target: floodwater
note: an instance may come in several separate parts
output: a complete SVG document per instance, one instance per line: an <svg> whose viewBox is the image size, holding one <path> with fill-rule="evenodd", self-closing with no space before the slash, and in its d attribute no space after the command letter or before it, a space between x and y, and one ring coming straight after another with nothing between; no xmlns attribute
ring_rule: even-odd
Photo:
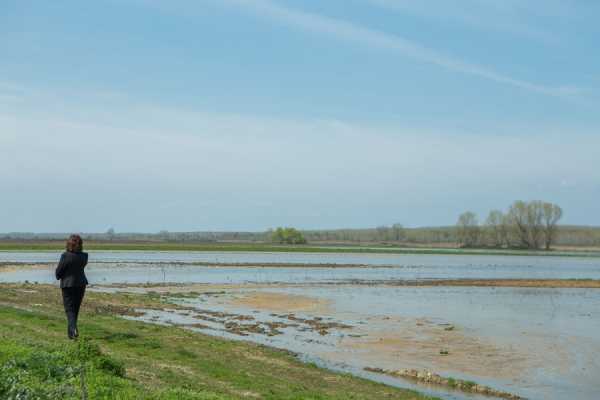
<svg viewBox="0 0 600 400"><path fill-rule="evenodd" d="M427 369L441 375L470 380L531 399L596 399L600 390L600 289L481 287L403 287L383 285L393 280L436 279L600 279L600 258L435 255L254 253L97 252L93 252L87 271L89 280L94 284L162 282L215 284L210 294L193 293L183 297L173 297L169 300L192 308L183 312L147 310L142 319L150 322L181 325L214 335L262 343L299 352L305 359L395 385L417 389L449 399L480 398L363 371L366 366L389 370L408 369ZM12 268L0 274L0 281L53 282L54 264L32 269ZM58 253L0 253L0 262L46 263L56 261ZM257 267L206 267L202 263L250 263ZM260 267L262 263L316 264L310 267ZM318 264L365 265L369 268L326 268ZM224 283L238 286L223 288Z"/></svg>
<svg viewBox="0 0 600 400"><path fill-rule="evenodd" d="M91 281L97 283L162 283L167 282L190 283L312 283L333 282L337 283L364 280L378 281L428 279L600 279L600 258L588 257L510 256L384 254L318 253L197 252L136 252L100 251L90 253L90 263L86 271ZM55 263L61 255L57 252L0 252L0 263ZM53 282L53 268L51 264L45 269L13 271L0 274L0 281L25 281L47 283ZM236 267L202 267L202 263L235 263L254 264L258 267L262 264L283 263L314 265L314 267L295 268L267 267L258 268ZM342 267L350 265L368 265L370 268L358 268ZM338 268L324 268L323 264L341 266Z"/></svg>

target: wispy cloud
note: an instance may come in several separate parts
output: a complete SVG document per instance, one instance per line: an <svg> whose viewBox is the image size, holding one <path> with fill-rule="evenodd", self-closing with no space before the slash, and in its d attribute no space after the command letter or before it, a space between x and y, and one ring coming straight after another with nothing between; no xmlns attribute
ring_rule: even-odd
<svg viewBox="0 0 600 400"><path fill-rule="evenodd" d="M542 26L538 23L540 19L549 20L574 16L573 7L565 2L558 2L553 0L533 1L528 2L511 0L496 1L484 0L462 0L460 4L449 2L445 0L363 0L366 2L379 7L434 20L439 22L443 21L466 26L480 30L499 32L541 41L547 43L558 43L562 40L547 27Z"/></svg>
<svg viewBox="0 0 600 400"><path fill-rule="evenodd" d="M256 15L301 30L326 35L340 39L397 52L417 60L439 66L454 71L478 77L492 81L551 96L564 97L571 97L580 93L580 89L570 85L552 86L544 85L520 79L498 72L491 68L457 58L418 43L398 35L391 34L339 19L286 7L269 0L223 0L228 4L237 6L251 11Z"/></svg>

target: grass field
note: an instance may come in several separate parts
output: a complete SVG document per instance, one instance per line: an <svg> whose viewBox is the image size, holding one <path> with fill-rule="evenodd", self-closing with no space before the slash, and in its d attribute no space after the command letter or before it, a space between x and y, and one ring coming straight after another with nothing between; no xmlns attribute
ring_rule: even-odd
<svg viewBox="0 0 600 400"><path fill-rule="evenodd" d="M158 295L139 295L88 293L84 301L80 324L81 338L77 343L66 339L65 318L62 311L59 291L53 286L0 284L0 395L1 399L81 399L84 391L90 399L176 399L180 400L271 399L334 399L384 399L413 400L432 399L414 392L390 387L348 375L335 373L299 361L290 353L244 342L231 341L191 332L178 327L165 327L122 319L119 315L131 313L133 307L165 307Z"/></svg>
<svg viewBox="0 0 600 400"><path fill-rule="evenodd" d="M413 248L386 246L330 246L308 245L277 245L261 243L184 243L162 242L106 242L86 241L84 247L88 250L144 251L200 251L225 252L229 251L248 252L296 252L319 253L361 253L384 254L423 254L456 255L483 255L558 256L600 257L600 249L539 251L495 249L471 249L423 247ZM0 245L0 251L58 251L64 249L64 241L2 241Z"/></svg>

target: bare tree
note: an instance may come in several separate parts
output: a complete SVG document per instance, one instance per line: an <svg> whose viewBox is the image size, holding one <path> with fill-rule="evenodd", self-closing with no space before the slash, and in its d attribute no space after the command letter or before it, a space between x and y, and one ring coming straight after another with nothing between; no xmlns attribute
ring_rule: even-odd
<svg viewBox="0 0 600 400"><path fill-rule="evenodd" d="M500 226L500 233L502 240L504 246L509 247L511 246L511 231L510 218L507 214L503 214L502 218L502 222Z"/></svg>
<svg viewBox="0 0 600 400"><path fill-rule="evenodd" d="M460 215L457 224L457 235L459 243L464 247L472 247L476 246L479 242L480 234L480 230L477 217L473 212L468 211Z"/></svg>
<svg viewBox="0 0 600 400"><path fill-rule="evenodd" d="M485 223L486 227L486 232L491 244L495 247L503 247L506 242L507 231L505 223L506 221L504 214L498 210L491 210L487 218Z"/></svg>
<svg viewBox="0 0 600 400"><path fill-rule="evenodd" d="M533 249L539 249L544 239L545 230L544 219L544 203L541 201L533 201L529 202L517 201L509 208L508 216L513 232L516 237L518 246Z"/></svg>
<svg viewBox="0 0 600 400"><path fill-rule="evenodd" d="M550 203L543 203L542 208L543 228L545 249L550 251L550 247L556 239L558 231L557 223L561 219L563 212L561 208L557 205Z"/></svg>
<svg viewBox="0 0 600 400"><path fill-rule="evenodd" d="M533 201L528 204L527 222L528 220L530 235L530 239L532 244L532 248L536 249L540 249L542 243L544 230L543 221L543 201Z"/></svg>
<svg viewBox="0 0 600 400"><path fill-rule="evenodd" d="M528 220L528 206L526 202L518 200L514 202L510 207L508 213L508 218L511 226L511 230L514 237L514 240L520 247L531 248L532 244L530 238Z"/></svg>

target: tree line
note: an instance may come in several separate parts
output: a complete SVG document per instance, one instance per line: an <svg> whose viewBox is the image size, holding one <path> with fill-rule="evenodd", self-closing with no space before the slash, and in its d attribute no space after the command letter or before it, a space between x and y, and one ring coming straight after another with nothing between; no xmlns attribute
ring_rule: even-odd
<svg viewBox="0 0 600 400"><path fill-rule="evenodd" d="M272 229L260 232L222 231L170 232L165 230L155 233L118 232L112 228L102 233L81 233L84 240L126 242L135 241L148 242L199 243L233 242L238 243L298 243L307 242L313 244L361 244L368 245L429 246L452 247L458 246L512 248L545 248L555 245L600 247L600 227L558 225L563 211L556 205L540 201L528 202L517 201L504 211L492 210L481 224L476 214L467 212L461 215L458 224L451 226L427 227L411 228L398 223L368 228L304 230L295 229L296 233L284 232L286 228ZM68 233L36 233L19 232L0 234L0 241L24 241L64 240Z"/></svg>
<svg viewBox="0 0 600 400"><path fill-rule="evenodd" d="M470 211L464 212L459 216L456 226L458 243L463 247L488 247L503 248L544 249L548 250L557 242L559 230L558 223L563 214L563 210L558 205L538 200L528 202L519 200L513 203L506 212L491 210L483 224L479 223L477 215Z"/></svg>

